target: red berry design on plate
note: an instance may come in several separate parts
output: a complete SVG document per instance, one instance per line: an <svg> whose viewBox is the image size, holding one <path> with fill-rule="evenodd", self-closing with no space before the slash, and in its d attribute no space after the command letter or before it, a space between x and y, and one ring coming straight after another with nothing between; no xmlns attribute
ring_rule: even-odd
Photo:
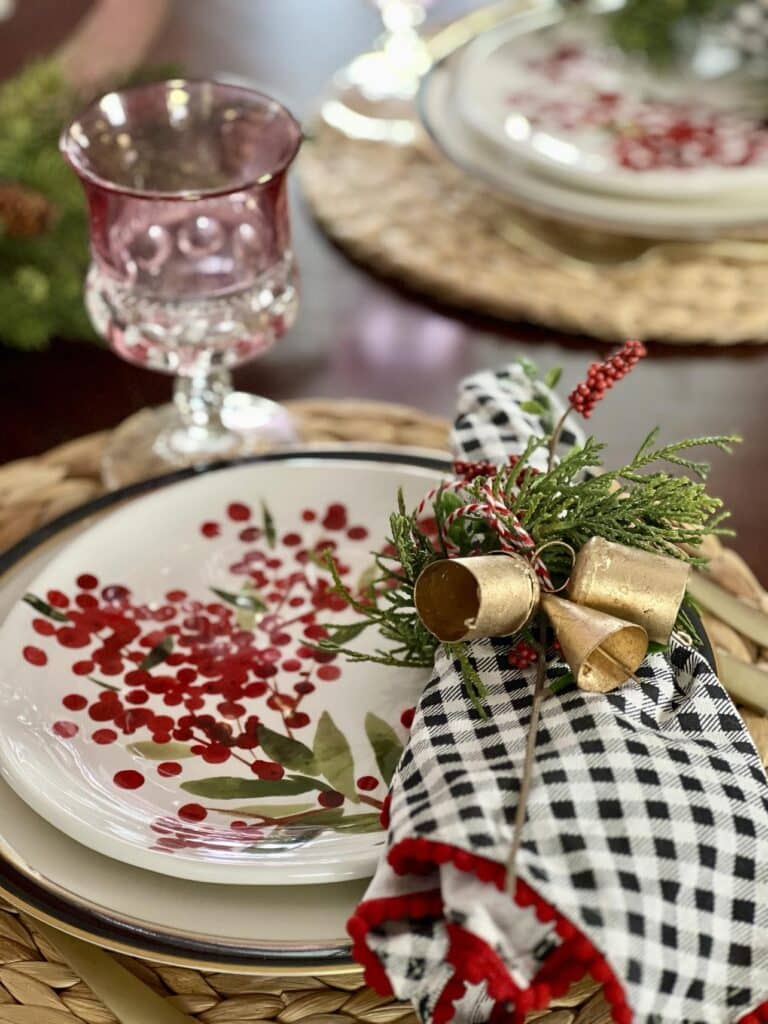
<svg viewBox="0 0 768 1024"><path fill-rule="evenodd" d="M324 791L319 794L318 799L318 803L325 808L336 808L341 806L344 802L345 798L341 793L334 791Z"/></svg>
<svg viewBox="0 0 768 1024"><path fill-rule="evenodd" d="M101 745L107 745L116 741L118 737L116 732L112 729L99 729L93 732L91 737L94 742Z"/></svg>
<svg viewBox="0 0 768 1024"><path fill-rule="evenodd" d="M72 711L79 711L88 706L88 700L83 695L71 694L64 697L62 701L63 706Z"/></svg>
<svg viewBox="0 0 768 1024"><path fill-rule="evenodd" d="M327 529L336 531L344 529L347 525L347 514L346 507L341 504L331 504L328 508L321 524Z"/></svg>
<svg viewBox="0 0 768 1024"><path fill-rule="evenodd" d="M29 664L39 667L45 666L48 660L46 653L36 646L29 645L24 647L23 652L22 652L25 659Z"/></svg>
<svg viewBox="0 0 768 1024"><path fill-rule="evenodd" d="M735 111L693 102L639 95L632 88L625 93L604 90L605 67L611 65L611 55L591 47L562 46L541 57L532 57L526 63L532 75L532 85L508 95L508 103L532 124L545 131L600 130L618 165L628 171L639 173L669 169L688 169L715 167L765 166L768 161L768 126L763 118L748 111ZM540 88L535 76L546 80L546 88Z"/></svg>
<svg viewBox="0 0 768 1024"><path fill-rule="evenodd" d="M379 780L372 776L363 776L357 780L357 789L364 791L371 791L375 789L380 785Z"/></svg>
<svg viewBox="0 0 768 1024"><path fill-rule="evenodd" d="M178 815L182 820L193 822L199 822L204 820L207 816L207 812L205 808L198 804L194 803L190 803L179 808Z"/></svg>
<svg viewBox="0 0 768 1024"><path fill-rule="evenodd" d="M79 732L79 727L74 723L67 721L58 721L53 724L52 728L53 734L61 738L69 739L75 736Z"/></svg>
<svg viewBox="0 0 768 1024"><path fill-rule="evenodd" d="M117 772L113 778L115 785L122 789L133 790L137 789L144 785L145 779L142 773L134 770L123 770Z"/></svg>
<svg viewBox="0 0 768 1024"><path fill-rule="evenodd" d="M342 576L352 573L350 554L355 548L367 558L368 529L350 520L347 507L340 502L300 512L303 528L278 532L272 513L262 507L262 526L251 525L252 506L231 500L219 516L199 525L200 534L210 541L222 537L221 550L232 550L229 583L212 593L195 593L168 583L153 603L116 580L100 581L96 574L82 571L73 581L73 590L51 589L36 605L30 628L39 642L22 645L23 658L38 669L50 664L46 647L83 652L65 662L79 691L65 693L59 700L75 720L54 721L50 728L54 736L101 746L138 744L136 751L126 751L127 764L112 775L115 787L129 791L140 789L150 780L167 785L185 773L176 753L194 760L186 780L223 775L280 783L287 770L260 747L261 723L289 739L317 724L320 712L312 700L319 687L342 677L336 654L314 647L329 635L326 626L347 603L332 591L333 577L321 558L330 551ZM228 816L229 808L188 802L173 815L151 824L158 837L155 848L169 852L214 841L215 826L205 823L212 811ZM260 819L226 831L243 843L256 841L280 820ZM339 808L344 802L343 793L323 790L317 797L322 809ZM359 776L359 793L372 792L383 784L373 775ZM129 758L145 758L140 766ZM314 743L310 731L304 743Z"/></svg>
<svg viewBox="0 0 768 1024"><path fill-rule="evenodd" d="M232 502L227 509L227 513L230 519L240 522L249 520L251 516L251 510L247 505L237 502Z"/></svg>

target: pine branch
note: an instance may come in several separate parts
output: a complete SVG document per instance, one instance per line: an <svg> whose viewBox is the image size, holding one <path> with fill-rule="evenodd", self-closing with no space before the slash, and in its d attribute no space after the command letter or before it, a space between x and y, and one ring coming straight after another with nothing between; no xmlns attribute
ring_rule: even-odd
<svg viewBox="0 0 768 1024"><path fill-rule="evenodd" d="M698 566L707 560L696 553L707 535L730 533L722 525L728 515L720 500L706 493L707 464L688 455L703 446L729 453L739 438L734 436L710 436L657 445L658 430L652 430L642 442L632 460L617 469L607 471L603 465L604 445L591 436L568 451L544 473L529 464L534 453L553 444L551 435L531 437L521 455L489 476L480 475L465 484L460 493L444 487L432 502L437 535L426 535L414 512L408 512L401 492L390 520L389 554L375 554L375 573L365 594L354 594L343 583L332 560L328 562L335 590L360 617L353 626L329 627L329 637L319 645L351 659L401 667L431 667L439 643L422 624L414 605L414 584L426 566L447 555L448 541L460 557L497 551L502 546L498 534L479 513L458 516L448 525L450 515L467 504L484 502L489 484L496 502L505 508L498 517L510 531L521 524L538 546L557 540L566 546L550 546L541 555L556 585L566 580L572 566L571 554L595 536L642 550L672 556ZM457 660L470 699L482 714L484 687L465 644L445 644L446 653ZM353 649L348 643L370 627L376 630L382 642L371 654ZM682 610L677 626L694 636L689 616ZM679 471L674 476L661 468L669 464Z"/></svg>

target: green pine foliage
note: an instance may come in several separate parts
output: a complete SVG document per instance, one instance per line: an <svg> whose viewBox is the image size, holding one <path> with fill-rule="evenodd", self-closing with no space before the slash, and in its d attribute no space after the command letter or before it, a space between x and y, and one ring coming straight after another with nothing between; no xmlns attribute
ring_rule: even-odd
<svg viewBox="0 0 768 1024"><path fill-rule="evenodd" d="M43 195L56 210L47 231L33 237L21 238L4 234L0 225L0 344L24 350L44 349L52 337L96 339L83 305L83 283L89 260L88 232L84 197L76 176L58 152L58 139L64 123L90 99L74 92L63 79L54 60L32 62L20 74L0 85L0 181L17 183ZM179 67L171 65L133 72L124 82L110 83L117 86L179 76Z"/></svg>
<svg viewBox="0 0 768 1024"><path fill-rule="evenodd" d="M625 51L642 56L657 64L669 64L679 57L688 37L700 27L702 21L714 20L727 15L736 5L737 0L626 0L621 8L610 16L610 26L614 39Z"/></svg>
<svg viewBox="0 0 768 1024"><path fill-rule="evenodd" d="M556 586L565 582L573 564L571 553L595 536L653 553L675 557L698 567L707 561L697 552L706 536L731 534L723 525L727 515L720 500L706 493L707 464L691 457L691 453L704 446L727 452L741 439L732 435L704 437L658 445L658 429L651 431L628 464L610 470L603 463L604 445L592 437L569 450L544 473L530 464L535 453L555 446L558 428L551 433L531 438L522 455L489 477L481 476L466 485L460 498L454 490L442 489L433 502L437 536L425 536L415 514L407 509L400 493L396 510L390 517L389 554L375 554L375 567L362 594L351 592L339 575L331 557L328 562L336 591L358 615L356 623L328 628L328 636L319 645L355 661L370 661L400 667L431 667L440 642L423 626L414 606L414 588L420 572L431 563L447 556L449 548L461 556L492 553L501 547L498 535L482 518L466 514L449 521L451 514L467 503L484 501L483 489L489 482L498 503L508 511L499 518L511 529L516 519L532 537L536 546L549 545L541 554ZM445 653L459 662L470 699L480 708L482 685L463 644L444 644ZM362 652L349 645L372 626L382 642L375 650ZM690 623L683 609L677 626L690 633ZM537 372L531 363L523 369L533 378ZM546 391L542 391L540 402L550 404Z"/></svg>
<svg viewBox="0 0 768 1024"><path fill-rule="evenodd" d="M11 237L0 233L0 342L25 350L45 348L51 336L92 337L82 299L83 278L88 260L88 240L83 197L77 179L58 153L58 138L62 125L74 107L74 98L52 62L38 62L27 67L21 74L0 86L0 179L17 182L41 193L54 205L56 213L50 226L42 235L28 238Z"/></svg>

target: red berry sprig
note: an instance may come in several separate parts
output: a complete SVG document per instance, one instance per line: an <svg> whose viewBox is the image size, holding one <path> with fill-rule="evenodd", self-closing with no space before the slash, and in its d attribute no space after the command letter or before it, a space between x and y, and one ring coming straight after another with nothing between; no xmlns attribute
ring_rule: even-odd
<svg viewBox="0 0 768 1024"><path fill-rule="evenodd" d="M461 460L454 461L454 471L457 477L467 482L471 482L480 477L490 477L495 475L498 471L498 467L488 461L476 462Z"/></svg>
<svg viewBox="0 0 768 1024"><path fill-rule="evenodd" d="M588 370L586 380L578 385L569 396L570 406L586 419L590 418L593 408L604 396L605 392L626 375L648 352L643 343L637 340L628 340L619 352L601 363L593 363Z"/></svg>
<svg viewBox="0 0 768 1024"><path fill-rule="evenodd" d="M538 651L527 640L520 640L512 649L508 656L508 662L511 667L521 671L525 670L535 663L538 657Z"/></svg>

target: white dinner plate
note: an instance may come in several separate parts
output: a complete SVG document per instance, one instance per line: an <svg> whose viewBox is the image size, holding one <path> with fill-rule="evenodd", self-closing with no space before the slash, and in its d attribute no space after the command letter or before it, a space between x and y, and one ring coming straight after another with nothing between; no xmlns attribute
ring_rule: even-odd
<svg viewBox="0 0 768 1024"><path fill-rule="evenodd" d="M605 36L605 14L565 14L560 6L543 0L535 9L475 39L463 52L456 67L456 107L467 124L482 137L510 155L561 179L567 185L637 196L688 199L749 188L760 189L768 200L768 102L757 98L754 81L745 75L706 76L706 68L664 73L629 58ZM716 48L702 49L699 64L714 64L720 56Z"/></svg>
<svg viewBox="0 0 768 1024"><path fill-rule="evenodd" d="M627 197L566 186L473 132L458 113L455 92L457 66L461 56L458 52L437 65L423 81L419 95L419 112L423 125L442 152L472 178L487 185L513 203L535 214L612 233L657 238L701 240L741 232L751 234L768 229L768 197L763 191L746 188L735 194L713 198L696 198L683 202L673 199Z"/></svg>
<svg viewBox="0 0 768 1024"><path fill-rule="evenodd" d="M65 931L112 949L173 964L250 974L332 974L354 969L345 924L366 889L367 881L284 887L209 884L168 877L121 864L73 841L36 814L0 778L0 895L13 905ZM161 480L138 484L98 499L40 529L0 557L0 621L6 618L42 571L76 538L120 504L194 474L190 469ZM435 472L444 464L439 459L378 451L356 452L353 457ZM349 457L345 451L311 453L318 458Z"/></svg>
<svg viewBox="0 0 768 1024"><path fill-rule="evenodd" d="M347 661L316 649L325 624L348 623L350 614L333 594L323 552L330 550L348 586L362 586L372 564L371 552L383 548L398 487L413 506L441 475L422 463L313 455L276 457L194 476L132 501L82 533L49 562L11 612L0 632L0 689L4 726L0 739L0 764L5 779L29 806L58 829L93 850L132 865L173 876L217 883L287 885L348 880L371 875L384 844L378 814L407 732L408 717L428 674ZM354 642L377 644L375 635Z"/></svg>

